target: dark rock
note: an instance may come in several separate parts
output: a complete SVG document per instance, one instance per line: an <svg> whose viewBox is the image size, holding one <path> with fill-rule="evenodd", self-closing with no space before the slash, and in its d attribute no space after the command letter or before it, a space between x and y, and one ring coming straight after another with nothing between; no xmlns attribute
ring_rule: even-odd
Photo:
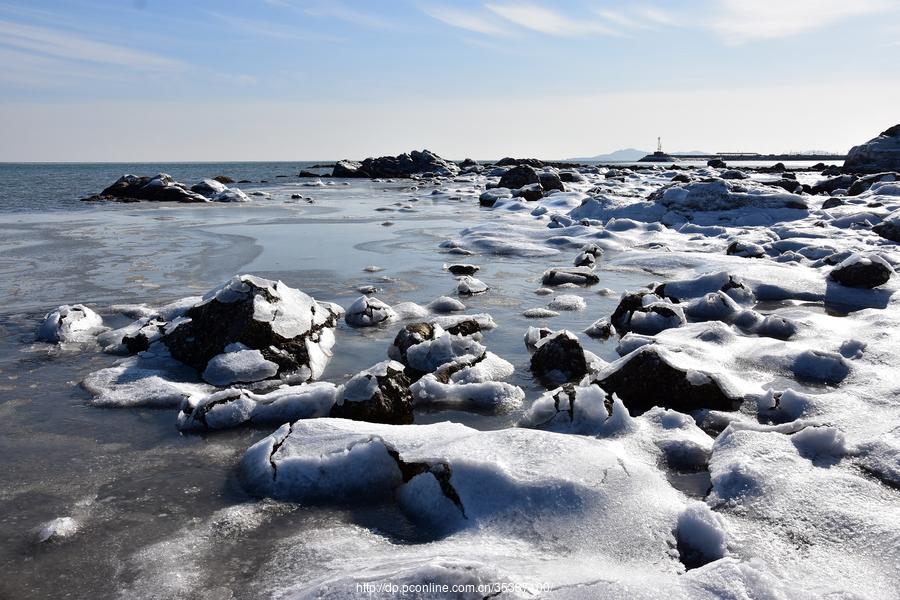
<svg viewBox="0 0 900 600"><path fill-rule="evenodd" d="M765 256L765 250L761 245L751 242L747 242L739 240L733 240L726 249L726 255L733 255L748 258L759 258Z"/></svg>
<svg viewBox="0 0 900 600"><path fill-rule="evenodd" d="M848 154L843 166L843 172L848 173L878 173L888 171L900 171L900 123L884 131L877 137L861 145L853 147Z"/></svg>
<svg viewBox="0 0 900 600"><path fill-rule="evenodd" d="M451 264L447 266L447 270L452 274L456 276L473 275L479 271L480 267L476 265L464 264Z"/></svg>
<svg viewBox="0 0 900 600"><path fill-rule="evenodd" d="M526 165L535 168L542 168L546 165L543 161L532 158L519 158L505 157L495 163L498 166L507 166Z"/></svg>
<svg viewBox="0 0 900 600"><path fill-rule="evenodd" d="M832 177L837 176L842 174L842 168L835 165L831 165L822 170L822 175L828 177Z"/></svg>
<svg viewBox="0 0 900 600"><path fill-rule="evenodd" d="M220 183L225 184L231 184L236 182L231 178L227 176L221 175L219 175L212 178L212 179Z"/></svg>
<svg viewBox="0 0 900 600"><path fill-rule="evenodd" d="M466 158L458 164L461 168L466 169L464 168L474 167L478 165L478 163L474 160L470 158Z"/></svg>
<svg viewBox="0 0 900 600"><path fill-rule="evenodd" d="M389 351L389 355L396 360L404 364L408 364L407 352L411 347L428 340L434 339L435 327L428 323L422 322L409 324L398 332Z"/></svg>
<svg viewBox="0 0 900 600"><path fill-rule="evenodd" d="M595 244L587 244L582 249L581 253L575 258L574 265L576 267L586 267L593 268L596 264L597 260L603 255L603 250Z"/></svg>
<svg viewBox="0 0 900 600"><path fill-rule="evenodd" d="M783 173L787 171L787 167L781 161L771 166L763 167L759 170L762 172L773 173Z"/></svg>
<svg viewBox="0 0 900 600"><path fill-rule="evenodd" d="M533 184L540 184L540 178L536 170L528 165L520 165L510 169L503 174L499 182L498 186L510 189L518 189Z"/></svg>
<svg viewBox="0 0 900 600"><path fill-rule="evenodd" d="M801 184L795 179L783 178L779 180L764 183L766 185L779 188L791 193L800 193L803 189Z"/></svg>
<svg viewBox="0 0 900 600"><path fill-rule="evenodd" d="M566 191L563 183L560 177L557 173L549 172L540 172L538 175L541 186L545 192L551 190L558 190L563 192Z"/></svg>
<svg viewBox="0 0 900 600"><path fill-rule="evenodd" d="M874 226L871 230L883 238L896 243L900 243L900 217L895 214L882 222Z"/></svg>
<svg viewBox="0 0 900 600"><path fill-rule="evenodd" d="M301 199L302 197L302 195L300 194L292 194L291 197L291 199Z"/></svg>
<svg viewBox="0 0 900 600"><path fill-rule="evenodd" d="M855 183L857 178L852 175L841 175L836 177L830 178L819 182L812 186L810 190L810 194L831 194L831 193L841 189L848 189Z"/></svg>
<svg viewBox="0 0 900 600"><path fill-rule="evenodd" d="M822 205L822 209L826 210L840 206L844 206L845 202L839 198L835 197L832 197L825 200Z"/></svg>
<svg viewBox="0 0 900 600"><path fill-rule="evenodd" d="M397 425L413 423L412 395L409 388L411 382L405 371L404 365L394 361L385 361L353 377L339 389L337 400L330 412L330 417Z"/></svg>
<svg viewBox="0 0 900 600"><path fill-rule="evenodd" d="M337 177L399 178L409 178L414 175L428 174L446 176L451 176L459 174L459 167L454 163L447 161L428 150L419 151L415 151L394 156L385 156L374 158L367 158L361 163L344 160L335 164L332 176Z"/></svg>
<svg viewBox="0 0 900 600"><path fill-rule="evenodd" d="M302 178L318 178L323 176L307 170L302 170L298 173L297 177Z"/></svg>
<svg viewBox="0 0 900 600"><path fill-rule="evenodd" d="M879 173L862 177L858 179L847 189L847 196L857 196L868 190L874 184L883 181L900 181L900 173L892 172L887 172L883 173Z"/></svg>
<svg viewBox="0 0 900 600"><path fill-rule="evenodd" d="M206 179L201 182L190 187L190 191L200 194L207 198L224 191L227 189L225 185L213 179Z"/></svg>
<svg viewBox="0 0 900 600"><path fill-rule="evenodd" d="M231 281L206 295L203 300L185 312L186 319L179 324L170 324L170 328L162 340L174 358L202 372L210 359L224 352L226 346L239 343L250 349L259 350L265 359L278 364L278 377L290 376L301 381L317 378L324 368L334 342L333 332L337 324L337 314L330 306L318 303L307 295L280 282L275 282L247 275L233 277Z"/></svg>
<svg viewBox="0 0 900 600"><path fill-rule="evenodd" d="M582 346L575 335L567 331L562 331L544 337L538 342L530 364L533 375L548 387L553 387L562 383L577 381L584 377L587 373L587 361Z"/></svg>
<svg viewBox="0 0 900 600"><path fill-rule="evenodd" d="M738 409L743 399L722 384L716 375L687 370L674 365L668 354L653 343L641 347L610 365L595 377L593 382L601 387L611 398L613 393L621 399L632 415L639 415L656 406L683 412L704 409L730 411Z"/></svg>
<svg viewBox="0 0 900 600"><path fill-rule="evenodd" d="M728 167L725 161L720 159L711 159L707 161L707 166L712 168L723 169Z"/></svg>
<svg viewBox="0 0 900 600"><path fill-rule="evenodd" d="M871 289L888 282L893 273L892 267L883 259L875 254L868 257L863 257L857 254L853 254L831 271L829 277L835 281L845 286Z"/></svg>
<svg viewBox="0 0 900 600"><path fill-rule="evenodd" d="M535 201L539 200L544 196L542 187L540 183L534 183L536 184L527 185L520 188L514 193L514 197L520 197L527 201Z"/></svg>
<svg viewBox="0 0 900 600"><path fill-rule="evenodd" d="M573 268L553 268L545 271L542 277L543 284L552 286L561 285L567 283L574 283L578 285L591 285L599 283L599 277L590 268L584 267L575 267Z"/></svg>
<svg viewBox="0 0 900 600"><path fill-rule="evenodd" d="M671 181L681 183L691 183L692 179L688 174L683 173L679 173L672 177Z"/></svg>
<svg viewBox="0 0 900 600"><path fill-rule="evenodd" d="M341 160L335 163L332 172L332 177L341 178L368 178L370 175L361 169L361 163L355 161Z"/></svg>
<svg viewBox="0 0 900 600"><path fill-rule="evenodd" d="M207 198L198 193L190 191L185 184L177 182L168 174L160 173L154 177L127 175L123 176L92 199L105 199L122 202L146 201L191 203L206 202Z"/></svg>
<svg viewBox="0 0 900 600"><path fill-rule="evenodd" d="M626 293L609 319L620 336L630 332L647 335L654 335L666 329L677 327L685 324L686 320L682 310L653 292L645 291Z"/></svg>
<svg viewBox="0 0 900 600"><path fill-rule="evenodd" d="M585 180L584 176L579 173L575 171L560 171L558 175L561 181L565 183L577 183L584 182Z"/></svg>
<svg viewBox="0 0 900 600"><path fill-rule="evenodd" d="M748 178L748 175L741 171L732 169L733 170L728 170L721 173L720 177L723 179L740 180Z"/></svg>

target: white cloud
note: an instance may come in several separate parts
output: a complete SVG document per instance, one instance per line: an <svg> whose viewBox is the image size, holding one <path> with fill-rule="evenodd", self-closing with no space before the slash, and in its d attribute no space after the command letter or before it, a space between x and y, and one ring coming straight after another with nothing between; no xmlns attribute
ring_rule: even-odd
<svg viewBox="0 0 900 600"><path fill-rule="evenodd" d="M488 16L474 13L470 10L452 8L447 6L425 5L421 5L420 8L425 14L448 25L467 30L488 35L496 35L506 33L504 29L501 27Z"/></svg>
<svg viewBox="0 0 900 600"><path fill-rule="evenodd" d="M255 20L218 13L211 12L207 14L224 23L236 31L258 36L276 39L303 41L334 42L345 41L340 37L315 32L279 23Z"/></svg>
<svg viewBox="0 0 900 600"><path fill-rule="evenodd" d="M890 0L717 0L718 10L708 24L717 33L729 43L741 43L757 39L786 37L832 25L852 17L875 14L898 7Z"/></svg>
<svg viewBox="0 0 900 600"><path fill-rule="evenodd" d="M505 3L507 4L485 4L487 9L509 21L521 27L551 35L570 37L589 35L618 35L617 31L600 22L584 19L574 19L536 4Z"/></svg>
<svg viewBox="0 0 900 600"><path fill-rule="evenodd" d="M74 61L82 61L123 67L153 69L158 70L182 69L186 66L180 61L149 52L145 52L94 40L58 29L24 24L6 20L0 20L0 44L15 48L22 51Z"/></svg>

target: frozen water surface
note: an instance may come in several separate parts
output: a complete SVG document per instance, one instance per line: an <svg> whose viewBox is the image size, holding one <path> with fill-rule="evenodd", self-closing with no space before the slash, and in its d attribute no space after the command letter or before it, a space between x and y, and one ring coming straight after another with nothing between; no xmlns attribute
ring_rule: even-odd
<svg viewBox="0 0 900 600"><path fill-rule="evenodd" d="M78 204L64 182L79 179L77 196L97 191L126 171L156 173L156 166L98 166L22 167L4 197L0 220L0 456L0 597L152 598L353 597L362 582L512 584L526 587L500 597L719 598L896 597L900 556L900 402L896 381L899 314L895 277L873 290L836 285L826 275L853 253L877 253L896 269L900 255L895 246L856 223L887 218L900 202L876 191L831 213L821 208L824 197L800 196L806 209L777 188L751 187L751 196L716 186L714 211L686 202L691 183L657 202L643 200L674 175L657 169L606 181L602 168L540 202L499 201L492 210L478 207L487 179L479 175L439 181L323 180L323 186L275 176L293 170L275 164L254 167L251 202L225 205ZM453 308L459 283L444 264L475 263L488 292L461 297L466 314L491 314L498 327L481 331L478 344L515 368L502 385L521 388L526 398L497 410L461 403L418 403L413 426L389 426L324 419L298 422L296 433L276 426L243 427L200 434L179 434L175 408L99 408L79 383L90 374L120 362L88 334L53 344L35 339L44 316L63 305L84 304L115 329L182 297L202 295L238 274L253 273L348 309L364 288L399 314L381 326L355 328L338 319L335 348L321 380L338 384L384 359L399 330L423 307ZM524 335L530 326L577 332L613 315L624 292L650 291L657 294L632 306L639 323L674 305L704 307L722 293L724 310L688 310L688 322L659 318L666 328L652 336L578 337L583 350L609 362L654 343L683 370L681 386L702 386L722 376L745 398L738 411L699 410L688 415L660 408L629 416L626 397L609 402L588 376L573 388L548 390L532 379ZM304 459L330 476L259 488L237 466L260 448L272 448L272 462ZM569 269L586 244L600 246L595 285L544 285L548 269ZM369 498L336 498L328 482L345 471L378 480ZM196 165L170 169L178 180L196 182L236 165ZM759 259L727 254L733 240L750 242ZM531 318L524 313L537 307L578 308L549 317Z"/></svg>

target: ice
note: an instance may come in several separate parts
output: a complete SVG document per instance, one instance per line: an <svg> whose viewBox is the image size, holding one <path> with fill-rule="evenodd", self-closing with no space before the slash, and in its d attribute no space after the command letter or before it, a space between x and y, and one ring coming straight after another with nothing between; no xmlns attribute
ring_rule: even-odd
<svg viewBox="0 0 900 600"><path fill-rule="evenodd" d="M505 382L488 380L465 383L443 383L434 374L427 374L410 387L414 405L418 407L456 408L454 409L486 411L497 413L508 412L520 406L525 399L525 392L517 386ZM476 380L481 378L471 377Z"/></svg>
<svg viewBox="0 0 900 600"><path fill-rule="evenodd" d="M35 539L36 543L54 542L62 540L73 536L78 530L78 522L71 517L59 517L41 525L38 529L35 535Z"/></svg>
<svg viewBox="0 0 900 600"><path fill-rule="evenodd" d="M548 306L551 310L576 311L584 310L588 307L586 301L580 296L568 294L555 296Z"/></svg>
<svg viewBox="0 0 900 600"><path fill-rule="evenodd" d="M84 378L82 385L92 396L91 403L96 406L117 407L152 407L156 408L177 407L190 397L207 395L213 390L212 386L198 382L196 371L171 358L171 355L157 344L153 349L135 356L120 360L116 365L91 373Z"/></svg>
<svg viewBox="0 0 900 600"><path fill-rule="evenodd" d="M249 390L227 389L204 396L191 396L181 405L177 420L178 429L186 431L200 431L232 428L247 424L258 425L277 425L302 419L328 416L336 400L337 388L334 384L325 381L292 386L285 386L264 394L255 393Z"/></svg>
<svg viewBox="0 0 900 600"><path fill-rule="evenodd" d="M522 313L524 317L532 319L542 319L551 318L559 316L559 312L557 312L548 308L534 308L526 310Z"/></svg>
<svg viewBox="0 0 900 600"><path fill-rule="evenodd" d="M47 314L37 333L37 340L54 343L79 343L91 341L100 333L106 329L100 316L91 309L81 304L64 305Z"/></svg>

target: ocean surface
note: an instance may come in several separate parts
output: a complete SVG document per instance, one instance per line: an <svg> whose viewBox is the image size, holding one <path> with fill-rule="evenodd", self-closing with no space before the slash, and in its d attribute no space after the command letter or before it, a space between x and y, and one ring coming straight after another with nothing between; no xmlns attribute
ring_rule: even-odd
<svg viewBox="0 0 900 600"><path fill-rule="evenodd" d="M245 494L236 481L234 467L245 449L269 433L270 429L240 429L207 435L181 435L175 427L175 410L95 408L79 384L87 373L113 365L120 358L94 350L76 351L34 341L35 330L46 313L64 303L84 303L97 310L111 327L128 323L121 306L144 303L154 306L206 291L242 272L280 280L317 298L347 306L360 296L359 286L376 286L379 298L391 304L409 300L423 305L442 295L455 295L456 282L441 266L464 257L445 254L438 246L465 228L497 220L495 213L480 208L472 192L432 194L433 183L351 181L325 185L295 175L315 162L283 163L97 164L0 164L0 440L0 598L70 597L247 598L268 596L303 579L308 566L301 557L290 565L279 561L279 543L307 532L316 537L334 528L363 527L402 545L417 542L417 529L392 504L350 508L263 504ZM523 311L548 302L534 294L546 267L571 265L570 251L553 256L475 256L491 292L465 300L469 313L489 312L501 326L485 335L486 348L513 363L517 373L508 381L526 390L526 405L512 413L495 415L458 411L419 411L417 423L453 420L484 430L512 426L542 390L531 380L522 334L531 325L581 331L594 320L612 313L622 292L645 286L654 276L646 271L599 267L601 286L612 289L612 296L581 288L569 291L587 300L587 312L564 312L551 321L524 318ZM166 172L188 185L216 174L253 182L237 185L246 192L266 192L249 203L196 205L85 203L78 199L102 190L124 173L151 174ZM354 329L340 324L334 356L323 378L336 383L381 360L402 323L383 328ZM69 515L80 523L77 535L61 544L35 544L33 535L42 522ZM587 349L610 361L616 358L615 342L582 339ZM223 511L243 516L245 510L266 512L264 523L209 519ZM705 492L707 483L701 478L673 482L688 494ZM374 273L363 270L371 264L385 269Z"/></svg>

